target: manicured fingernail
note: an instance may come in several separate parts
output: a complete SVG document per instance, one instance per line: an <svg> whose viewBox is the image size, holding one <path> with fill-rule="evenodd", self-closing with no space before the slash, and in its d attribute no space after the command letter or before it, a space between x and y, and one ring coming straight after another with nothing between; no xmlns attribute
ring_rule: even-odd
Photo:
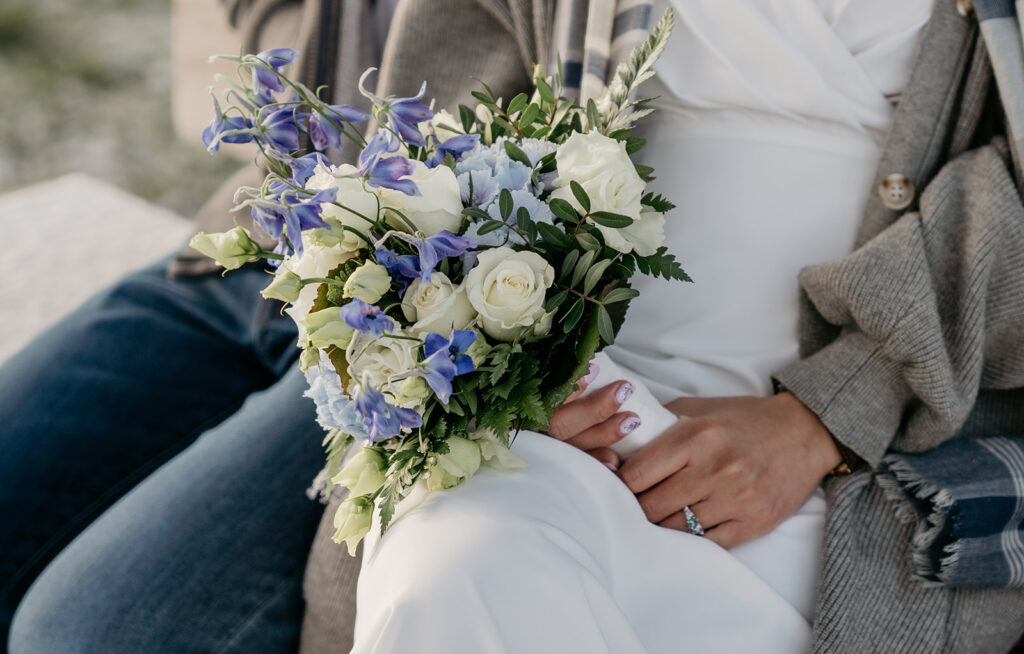
<svg viewBox="0 0 1024 654"><path fill-rule="evenodd" d="M590 365L588 374L582 378L582 382L586 385L590 385L594 381L598 375L600 370L599 366L595 363L591 363Z"/></svg>
<svg viewBox="0 0 1024 654"><path fill-rule="evenodd" d="M618 428L621 435L626 435L632 432L641 425L641 418L634 416L629 416L621 421Z"/></svg>
<svg viewBox="0 0 1024 654"><path fill-rule="evenodd" d="M609 462L602 462L607 468L613 472L617 472L618 468L619 467L614 464Z"/></svg>
<svg viewBox="0 0 1024 654"><path fill-rule="evenodd" d="M635 391L635 387L630 382L625 382L617 389L615 397L618 404L620 405L624 403L632 396Z"/></svg>

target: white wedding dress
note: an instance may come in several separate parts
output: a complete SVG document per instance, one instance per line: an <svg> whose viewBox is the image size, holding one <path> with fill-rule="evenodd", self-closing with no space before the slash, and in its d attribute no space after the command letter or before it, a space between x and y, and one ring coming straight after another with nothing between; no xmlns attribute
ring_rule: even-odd
<svg viewBox="0 0 1024 654"><path fill-rule="evenodd" d="M849 253L896 97L904 84L917 37L929 14L932 0L672 0L678 25L647 93L661 95L640 133L649 140L642 157L659 176L652 186L679 205L668 217L667 244L695 280L693 285L639 277L639 291L616 345L606 353L664 403L678 396L767 395L772 371L797 359L797 272L803 267ZM382 540L375 527L366 540L358 593L355 652L463 653L799 652L809 645L825 503L820 494L769 535L726 552L707 539L650 525L629 490L599 462L567 445L540 434L521 433L513 449L531 465L516 474L483 468L467 485L440 493L417 491L399 506L397 519Z"/></svg>

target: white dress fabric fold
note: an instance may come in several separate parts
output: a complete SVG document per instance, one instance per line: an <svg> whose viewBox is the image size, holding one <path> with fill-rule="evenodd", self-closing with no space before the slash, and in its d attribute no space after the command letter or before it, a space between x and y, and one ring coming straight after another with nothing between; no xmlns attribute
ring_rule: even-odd
<svg viewBox="0 0 1024 654"><path fill-rule="evenodd" d="M696 281L692 285L640 277L627 321L607 356L663 403L680 396L769 395L771 372L797 358L797 271L849 253L894 105L906 79L917 36L930 15L931 0L672 0L678 25L645 95L661 96L637 134L649 140L640 158L657 170L651 188L679 205L668 217L666 244ZM358 594L354 652L533 652L800 652L809 646L825 507L820 493L769 535L725 552L707 539L650 525L632 494L612 472L586 454L542 434L520 433L512 449L530 465L515 473L483 469L463 487L430 494L419 488L398 507L397 518L382 539L375 526L366 540Z"/></svg>

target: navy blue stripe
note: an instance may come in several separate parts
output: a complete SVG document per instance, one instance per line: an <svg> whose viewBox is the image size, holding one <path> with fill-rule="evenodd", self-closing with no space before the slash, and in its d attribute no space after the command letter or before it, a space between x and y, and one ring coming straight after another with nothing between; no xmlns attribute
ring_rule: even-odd
<svg viewBox="0 0 1024 654"><path fill-rule="evenodd" d="M639 29L646 30L650 28L650 18L652 7L648 4L643 4L624 11L616 15L614 20L612 32L612 40L626 32L633 29Z"/></svg>
<svg viewBox="0 0 1024 654"><path fill-rule="evenodd" d="M1016 13L1015 5L1013 0L973 0L973 6L976 14L981 21L992 19L1015 17Z"/></svg>
<svg viewBox="0 0 1024 654"><path fill-rule="evenodd" d="M951 513L954 515L953 538L978 538L1000 534L1005 530L1014 530L1019 529L1019 525L1011 523L1016 507L1017 497L985 497L966 500L957 500Z"/></svg>
<svg viewBox="0 0 1024 654"><path fill-rule="evenodd" d="M569 88L579 88L582 80L582 62L563 62L563 85Z"/></svg>

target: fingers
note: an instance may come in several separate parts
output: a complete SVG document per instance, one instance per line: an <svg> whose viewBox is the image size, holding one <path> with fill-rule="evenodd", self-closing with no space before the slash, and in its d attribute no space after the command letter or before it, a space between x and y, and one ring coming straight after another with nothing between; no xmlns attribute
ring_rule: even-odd
<svg viewBox="0 0 1024 654"><path fill-rule="evenodd" d="M620 477L633 493L638 494L649 489L685 466L691 457L687 444L694 420L683 417L677 423L638 451L623 464L619 472Z"/></svg>
<svg viewBox="0 0 1024 654"><path fill-rule="evenodd" d="M592 394L566 403L554 413L549 425L548 434L560 440L568 440L580 434L586 430L611 418L623 403L631 397L635 389L630 382L620 381L601 388Z"/></svg>
<svg viewBox="0 0 1024 654"><path fill-rule="evenodd" d="M649 521L659 524L670 517L680 513L685 505L695 510L698 503L702 503L706 496L706 490L698 485L703 481L698 479L689 468L683 468L650 489L638 495L637 499ZM717 524L712 521L708 524Z"/></svg>
<svg viewBox="0 0 1024 654"><path fill-rule="evenodd" d="M614 472L617 470L621 462L619 455L609 448L597 448L586 451L588 452L586 453L592 456Z"/></svg>
<svg viewBox="0 0 1024 654"><path fill-rule="evenodd" d="M565 442L585 451L593 449L610 447L640 426L641 420L636 414L629 412L615 413L611 418L589 428Z"/></svg>
<svg viewBox="0 0 1024 654"><path fill-rule="evenodd" d="M730 406L738 398L726 397L716 397L712 398L694 397L680 397L667 404L666 407L677 415L692 417L704 416Z"/></svg>
<svg viewBox="0 0 1024 654"><path fill-rule="evenodd" d="M718 525L711 529L705 531L705 537L711 540L725 549L730 549L738 545L748 541L757 535L747 534L745 524L739 521L731 520Z"/></svg>

